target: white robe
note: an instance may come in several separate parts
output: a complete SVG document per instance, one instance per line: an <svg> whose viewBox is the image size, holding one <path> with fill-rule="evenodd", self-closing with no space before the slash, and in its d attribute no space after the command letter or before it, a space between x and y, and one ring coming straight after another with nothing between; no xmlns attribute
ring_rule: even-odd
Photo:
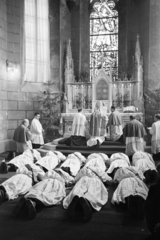
<svg viewBox="0 0 160 240"><path fill-rule="evenodd" d="M59 158L58 160L57 154L56 156L53 152L52 155L47 155L39 160L39 161L36 162L36 165L39 165L43 167L49 171L54 169L59 163Z"/></svg>
<svg viewBox="0 0 160 240"><path fill-rule="evenodd" d="M130 166L130 162L128 156L123 153L114 153L116 154L112 154L112 156L110 158L110 165L107 171L108 175L109 174L113 172L115 168L127 167Z"/></svg>
<svg viewBox="0 0 160 240"><path fill-rule="evenodd" d="M8 179L4 182L1 184L5 189L9 200L12 200L19 197L19 195L23 195L27 193L32 186L32 178L27 175L23 174L17 174Z"/></svg>
<svg viewBox="0 0 160 240"><path fill-rule="evenodd" d="M89 159L85 165L85 166L90 168L91 167L100 168L104 173L106 169L106 166L103 160L101 160L103 159L99 157L95 157L97 158Z"/></svg>
<svg viewBox="0 0 160 240"><path fill-rule="evenodd" d="M143 181L136 177L129 177L131 178L126 178L121 181L118 186L113 195L111 202L112 204L116 204L115 203L119 204L120 202L125 203L125 198L130 196L131 195L136 196L140 196L145 200L146 200L148 193L148 189L146 185Z"/></svg>
<svg viewBox="0 0 160 240"><path fill-rule="evenodd" d="M94 153L90 154L87 158L86 163L91 159L96 158L101 158L104 162L106 165L110 164L110 160L108 156L106 154L102 153Z"/></svg>
<svg viewBox="0 0 160 240"><path fill-rule="evenodd" d="M25 198L34 198L40 200L45 206L49 206L53 205L60 204L61 201L66 195L64 183L59 180L55 178L49 178L45 179L33 186L26 195Z"/></svg>
<svg viewBox="0 0 160 240"><path fill-rule="evenodd" d="M153 159L151 155L151 154L139 151L135 153L132 158L132 165L136 167L144 173L145 171L150 170L155 170L156 172L156 167Z"/></svg>
<svg viewBox="0 0 160 240"><path fill-rule="evenodd" d="M67 157L66 161L63 162L61 166L61 168L64 167L69 167L70 169L70 173L71 171L72 176L76 176L76 175L80 169L81 165L81 160L77 157L74 155L71 156L71 155Z"/></svg>
<svg viewBox="0 0 160 240"><path fill-rule="evenodd" d="M93 178L97 178L101 180L102 182L111 181L112 181L112 179L109 175L108 177L108 174L99 167L90 166L88 167L84 166L78 173L75 178L75 182L78 182L82 177L87 176Z"/></svg>
<svg viewBox="0 0 160 240"><path fill-rule="evenodd" d="M82 197L88 200L93 208L98 211L102 208L102 206L106 204L108 200L108 194L107 190L102 182L97 178L91 178L87 176L84 176L78 181L72 190L69 194L63 201L63 206L66 210L68 208L74 197L75 196Z"/></svg>
<svg viewBox="0 0 160 240"><path fill-rule="evenodd" d="M41 159L41 155L40 154L37 150L33 149L34 150L27 150L20 155L14 158L8 162L8 164L12 164L16 166L16 167L20 169L21 168L25 166L23 165L30 164L34 163L34 158L38 160Z"/></svg>
<svg viewBox="0 0 160 240"><path fill-rule="evenodd" d="M81 136L85 137L86 135L87 121L85 115L80 112L78 112L75 116L73 120L72 129L72 135L75 136Z"/></svg>
<svg viewBox="0 0 160 240"><path fill-rule="evenodd" d="M151 152L154 154L156 154L160 152L160 122L159 120L153 123L151 128L150 133L152 135L151 144Z"/></svg>
<svg viewBox="0 0 160 240"><path fill-rule="evenodd" d="M142 172L136 168L132 166L129 166L127 167L123 168L125 167L120 168L115 172L113 180L116 182L120 182L121 181L125 178L138 176L142 181L144 178L144 176Z"/></svg>
<svg viewBox="0 0 160 240"><path fill-rule="evenodd" d="M110 166L107 171L108 174L111 174L114 170L114 169L123 167L127 167L130 165L123 159L116 159L118 160L113 160L115 161L111 162Z"/></svg>
<svg viewBox="0 0 160 240"><path fill-rule="evenodd" d="M43 133L43 129L41 124L40 121L34 118L31 123L30 131L32 134L32 143L37 144L43 145L44 143L43 136L42 131Z"/></svg>

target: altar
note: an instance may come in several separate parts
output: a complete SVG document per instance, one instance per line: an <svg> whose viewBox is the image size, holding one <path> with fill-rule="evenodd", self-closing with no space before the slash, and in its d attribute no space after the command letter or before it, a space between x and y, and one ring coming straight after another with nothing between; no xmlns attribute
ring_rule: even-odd
<svg viewBox="0 0 160 240"><path fill-rule="evenodd" d="M69 40L67 48L66 62L65 67L65 95L66 99L65 104L65 112L61 113L61 122L63 126L63 136L68 137L71 135L73 119L79 108L83 108L83 112L86 116L87 120L89 121L91 113L93 112L95 105L97 101L101 101L103 105L103 109L108 117L110 113L110 109L112 105L116 107L116 110L120 112L122 116L123 126L129 121L129 117L132 113L138 119L144 122L144 111L143 88L143 61L140 48L139 36L137 36L135 51L134 64L132 77L129 80L126 75L123 79L115 79L112 75L112 65L108 74L102 66L97 72L93 74L93 78L85 81L81 79L77 82L74 75L74 65L72 57L71 44L70 40Z"/></svg>

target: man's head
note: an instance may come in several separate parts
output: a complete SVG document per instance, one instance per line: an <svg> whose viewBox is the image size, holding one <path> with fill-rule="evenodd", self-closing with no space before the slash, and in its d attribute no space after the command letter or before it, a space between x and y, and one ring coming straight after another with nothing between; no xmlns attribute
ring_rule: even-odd
<svg viewBox="0 0 160 240"><path fill-rule="evenodd" d="M156 121L160 120L160 114L158 112L156 115L155 113L154 120Z"/></svg>
<svg viewBox="0 0 160 240"><path fill-rule="evenodd" d="M78 112L82 112L82 108L78 108Z"/></svg>
<svg viewBox="0 0 160 240"><path fill-rule="evenodd" d="M115 111L115 107L113 106L111 106L111 112L114 112Z"/></svg>
<svg viewBox="0 0 160 240"><path fill-rule="evenodd" d="M131 115L130 116L130 120L134 120L135 118L135 116Z"/></svg>
<svg viewBox="0 0 160 240"><path fill-rule="evenodd" d="M28 119L24 119L22 122L23 125L27 127L29 126L29 120Z"/></svg>
<svg viewBox="0 0 160 240"><path fill-rule="evenodd" d="M40 119L40 114L41 113L37 112L34 114L34 118L38 120Z"/></svg>

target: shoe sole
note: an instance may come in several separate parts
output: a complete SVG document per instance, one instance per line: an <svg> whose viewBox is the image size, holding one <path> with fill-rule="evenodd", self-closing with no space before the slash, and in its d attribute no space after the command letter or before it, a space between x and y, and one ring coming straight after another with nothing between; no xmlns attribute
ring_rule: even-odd
<svg viewBox="0 0 160 240"><path fill-rule="evenodd" d="M12 214L14 217L18 216L21 211L23 208L24 205L25 207L26 199L25 198L21 198L19 202L15 207Z"/></svg>
<svg viewBox="0 0 160 240"><path fill-rule="evenodd" d="M81 197L79 200L79 202L83 208L84 218L83 217L84 222L87 222L91 220L92 216L92 210L86 199L85 199Z"/></svg>
<svg viewBox="0 0 160 240"><path fill-rule="evenodd" d="M139 220L143 221L145 216L144 207L144 201L142 197L137 197L136 200L137 214Z"/></svg>
<svg viewBox="0 0 160 240"><path fill-rule="evenodd" d="M74 220L75 214L75 209L77 204L79 200L79 197L78 196L74 196L74 197L67 210L67 213L68 217L70 220Z"/></svg>
<svg viewBox="0 0 160 240"><path fill-rule="evenodd" d="M28 212L28 219L30 219L30 220L35 218L36 216L36 210L32 203L28 198L26 201L26 204Z"/></svg>

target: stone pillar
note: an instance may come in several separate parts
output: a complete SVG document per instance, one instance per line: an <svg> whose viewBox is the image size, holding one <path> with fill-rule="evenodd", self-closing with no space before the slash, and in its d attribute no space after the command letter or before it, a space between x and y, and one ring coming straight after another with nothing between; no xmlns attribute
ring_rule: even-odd
<svg viewBox="0 0 160 240"><path fill-rule="evenodd" d="M158 0L150 0L150 11L149 30L149 58L148 71L149 69L148 76L148 86L151 90L160 88L160 1Z"/></svg>
<svg viewBox="0 0 160 240"><path fill-rule="evenodd" d="M59 78L60 76L60 1L58 0L50 0L49 3L49 7L50 25L50 80L55 82L56 84L57 82L57 87L61 88L60 87L61 83Z"/></svg>
<svg viewBox="0 0 160 240"><path fill-rule="evenodd" d="M128 0L120 0L117 7L118 9L117 8L119 15L119 39L118 43L119 47L118 46L119 52L119 62L118 60L119 77L124 77L124 74L126 74L127 66L127 46L128 48L127 41L127 31L128 27L127 22L127 12Z"/></svg>
<svg viewBox="0 0 160 240"><path fill-rule="evenodd" d="M77 79L79 76L79 63L80 45L80 0L77 0L73 5L71 11L71 42L72 54L74 65L74 72Z"/></svg>
<svg viewBox="0 0 160 240"><path fill-rule="evenodd" d="M66 0L61 0L60 11L60 76L61 86L60 88L64 93L65 89L65 67L67 51L67 45L70 38L71 40L71 14L68 7L66 3Z"/></svg>
<svg viewBox="0 0 160 240"><path fill-rule="evenodd" d="M81 0L80 3L80 47L79 64L79 72L85 71L86 72L89 74L90 72L89 57L90 59L90 27L89 29L90 24L90 20L89 5L90 1L88 0Z"/></svg>

